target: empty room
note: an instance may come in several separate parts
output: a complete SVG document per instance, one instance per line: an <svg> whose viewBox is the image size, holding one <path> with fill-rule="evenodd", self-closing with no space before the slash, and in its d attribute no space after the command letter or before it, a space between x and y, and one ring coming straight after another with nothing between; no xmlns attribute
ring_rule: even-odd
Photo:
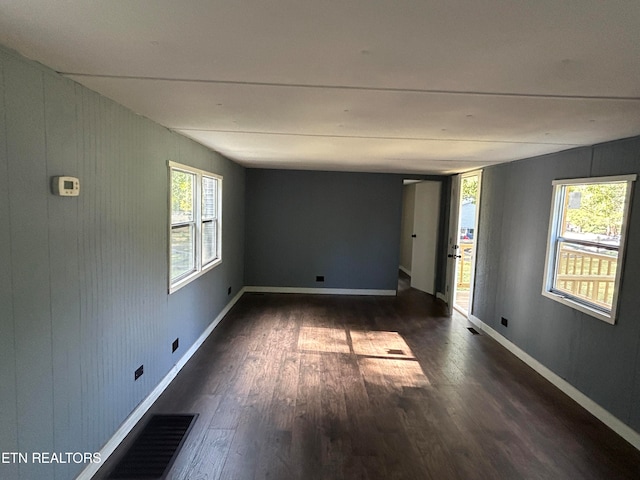
<svg viewBox="0 0 640 480"><path fill-rule="evenodd" d="M640 479L640 193L640 3L623 1L363 1L86 1L4 0L0 3L0 479L58 479Z"/></svg>

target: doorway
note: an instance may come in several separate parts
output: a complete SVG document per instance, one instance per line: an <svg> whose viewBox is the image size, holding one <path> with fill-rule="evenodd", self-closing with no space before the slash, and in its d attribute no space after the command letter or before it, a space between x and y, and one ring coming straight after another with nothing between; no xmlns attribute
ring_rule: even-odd
<svg viewBox="0 0 640 480"><path fill-rule="evenodd" d="M436 284L437 250L440 203L441 181L410 181L404 180L401 244L400 269L410 277L410 286L414 288L432 295L436 294Z"/></svg>
<svg viewBox="0 0 640 480"><path fill-rule="evenodd" d="M455 243L452 247L455 266L453 284L453 308L468 317L472 310L476 252L481 184L481 170L460 175L457 193L457 214L455 234Z"/></svg>
<svg viewBox="0 0 640 480"><path fill-rule="evenodd" d="M423 181L416 184L414 212L414 227L412 250L411 287L436 296L435 283L437 260L437 249L440 201L440 182L432 181Z"/></svg>

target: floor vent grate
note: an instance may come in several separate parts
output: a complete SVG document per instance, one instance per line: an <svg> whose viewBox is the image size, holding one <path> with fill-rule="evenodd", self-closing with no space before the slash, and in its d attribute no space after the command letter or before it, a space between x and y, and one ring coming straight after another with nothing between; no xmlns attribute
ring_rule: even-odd
<svg viewBox="0 0 640 480"><path fill-rule="evenodd" d="M479 335L479 332L472 327L468 327L467 329L474 335Z"/></svg>
<svg viewBox="0 0 640 480"><path fill-rule="evenodd" d="M197 414L184 414L180 415L153 415L108 478L113 479L163 479L176 457L197 417Z"/></svg>

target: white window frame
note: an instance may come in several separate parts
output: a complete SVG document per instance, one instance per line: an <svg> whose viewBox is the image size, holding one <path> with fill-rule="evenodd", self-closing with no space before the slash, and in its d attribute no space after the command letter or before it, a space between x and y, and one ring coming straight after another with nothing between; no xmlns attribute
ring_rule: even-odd
<svg viewBox="0 0 640 480"><path fill-rule="evenodd" d="M169 160L168 165L168 281L169 294L173 293L222 263L222 200L223 176L175 162ZM172 280L171 273L172 252L171 233L173 228L171 203L172 199L172 171L180 171L190 174L195 175L194 210L195 237L194 248L195 267L193 271ZM203 177L214 178L217 183L216 213L214 218L209 217L203 218L202 198L203 190L202 181ZM216 226L216 253L213 259L203 264L203 223L212 221Z"/></svg>
<svg viewBox="0 0 640 480"><path fill-rule="evenodd" d="M546 297L613 325L616 321L618 302L622 272L624 268L624 254L626 243L631 200L634 183L638 175L626 175L555 180L552 183L553 191L550 216L542 294ZM577 184L596 184L610 182L627 182L626 193L618 254L611 311L597 308L586 302L553 289L556 266L558 255L558 246L563 241L561 235L561 220L565 204L564 199L565 187Z"/></svg>

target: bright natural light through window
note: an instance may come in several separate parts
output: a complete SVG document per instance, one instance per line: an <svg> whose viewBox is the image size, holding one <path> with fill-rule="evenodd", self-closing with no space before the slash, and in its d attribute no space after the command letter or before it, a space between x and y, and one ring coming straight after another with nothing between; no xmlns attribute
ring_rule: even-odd
<svg viewBox="0 0 640 480"><path fill-rule="evenodd" d="M615 323L617 300L621 277L626 227L632 188L636 175L553 181L553 196L543 291L543 295L610 323Z"/></svg>
<svg viewBox="0 0 640 480"><path fill-rule="evenodd" d="M180 288L221 262L221 203L222 177L218 175L175 163L169 161L170 187L170 265L169 272L170 282L169 289L170 293Z"/></svg>

